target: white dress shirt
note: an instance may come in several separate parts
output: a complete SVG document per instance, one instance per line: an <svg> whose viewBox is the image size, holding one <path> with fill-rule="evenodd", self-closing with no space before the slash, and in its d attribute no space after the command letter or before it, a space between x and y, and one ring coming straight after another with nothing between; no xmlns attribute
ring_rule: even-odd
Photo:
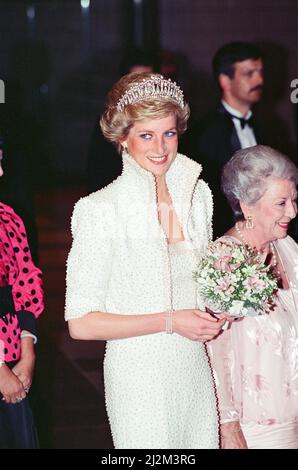
<svg viewBox="0 0 298 470"><path fill-rule="evenodd" d="M240 143L242 149L252 146L257 145L257 144L253 129L248 125L247 125L242 129L240 120L236 118L232 118ZM222 104L229 113L240 118L248 119L253 115L251 110L244 116L237 110L228 105L223 99Z"/></svg>

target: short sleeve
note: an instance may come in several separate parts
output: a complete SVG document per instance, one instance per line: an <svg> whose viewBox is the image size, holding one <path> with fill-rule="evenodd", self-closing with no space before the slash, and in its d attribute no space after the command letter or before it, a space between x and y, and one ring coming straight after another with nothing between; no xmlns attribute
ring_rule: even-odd
<svg viewBox="0 0 298 470"><path fill-rule="evenodd" d="M95 311L105 311L105 301L108 284L112 253L112 234L109 230L108 223L108 215L111 208L106 204L92 201L88 198L83 198L76 205L73 212L71 224L73 239L72 246L67 259L66 290L65 319L68 320L81 317L90 312Z"/></svg>

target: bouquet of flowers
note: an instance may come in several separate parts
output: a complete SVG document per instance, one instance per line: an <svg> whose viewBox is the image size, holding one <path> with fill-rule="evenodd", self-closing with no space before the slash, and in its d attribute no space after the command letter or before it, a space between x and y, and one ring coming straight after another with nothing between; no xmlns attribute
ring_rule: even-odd
<svg viewBox="0 0 298 470"><path fill-rule="evenodd" d="M200 261L194 274L194 278L198 285L198 289L200 296L205 302L207 307L215 312L226 312L234 317L254 316L269 312L274 307L273 296L277 289L277 280L272 271L270 266L266 266L257 251L243 244L238 244L228 240L218 240L209 244L206 255Z"/></svg>

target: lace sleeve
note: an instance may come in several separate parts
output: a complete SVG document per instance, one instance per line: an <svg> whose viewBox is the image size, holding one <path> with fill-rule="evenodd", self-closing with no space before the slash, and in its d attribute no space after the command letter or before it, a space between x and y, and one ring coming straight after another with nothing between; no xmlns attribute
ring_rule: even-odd
<svg viewBox="0 0 298 470"><path fill-rule="evenodd" d="M222 332L221 335L214 340L208 343L208 351L214 376L220 416L220 423L222 424L226 422L239 420L239 413L235 406L234 393L233 394L234 384L233 376L235 365L235 357L232 345L231 330L233 326L232 324L230 328Z"/></svg>

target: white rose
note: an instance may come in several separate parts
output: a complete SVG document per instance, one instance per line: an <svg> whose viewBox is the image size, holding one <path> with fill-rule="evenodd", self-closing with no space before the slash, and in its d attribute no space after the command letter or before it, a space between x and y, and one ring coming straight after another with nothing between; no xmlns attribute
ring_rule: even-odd
<svg viewBox="0 0 298 470"><path fill-rule="evenodd" d="M240 316L240 314L244 314L244 302L242 301L234 301L233 300L232 305L229 309L229 313L233 316Z"/></svg>

